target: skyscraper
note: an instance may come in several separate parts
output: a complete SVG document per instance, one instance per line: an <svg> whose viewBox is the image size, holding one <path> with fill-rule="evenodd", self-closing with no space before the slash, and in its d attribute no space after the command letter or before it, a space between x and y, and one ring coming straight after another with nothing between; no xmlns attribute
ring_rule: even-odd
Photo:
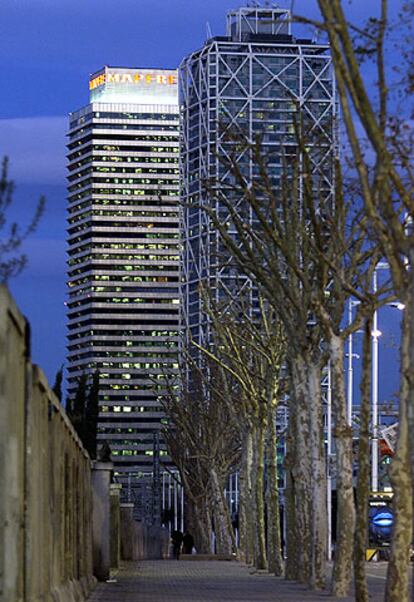
<svg viewBox="0 0 414 602"><path fill-rule="evenodd" d="M207 191L206 182L220 190L233 183L231 174L222 159L234 155L238 136L252 143L257 135L261 136L262 154L267 158L269 173L276 190L280 182L283 154L297 153L297 144L294 134L294 119L300 112L317 142L309 154L320 181L320 192L328 204L333 199L333 153L335 149L335 91L329 46L292 36L289 10L274 8L240 8L227 15L227 35L211 38L201 48L184 59L179 68L180 101L182 116L182 184L184 204L183 311L187 336L205 346L209 344L211 337L209 321L203 310L199 291L200 283L206 284L217 302L231 302L244 286L253 310L257 301L256 292L247 279L240 278L222 246L219 237L202 205L211 206L224 224L229 213L217 196ZM260 176L251 154L240 150L237 162L247 182ZM232 191L232 203L243 203L243 190Z"/></svg>
<svg viewBox="0 0 414 602"><path fill-rule="evenodd" d="M118 479L122 482L152 469L153 435L162 425L163 414L157 397L163 390L163 378L177 369L175 352L179 333L179 230L178 207L179 179L178 173L179 131L177 72L171 70L117 68L105 67L90 77L90 104L70 115L68 153L68 310L68 394L73 397L79 376L99 370L101 387L98 439L109 443ZM162 446L161 455L167 453Z"/></svg>

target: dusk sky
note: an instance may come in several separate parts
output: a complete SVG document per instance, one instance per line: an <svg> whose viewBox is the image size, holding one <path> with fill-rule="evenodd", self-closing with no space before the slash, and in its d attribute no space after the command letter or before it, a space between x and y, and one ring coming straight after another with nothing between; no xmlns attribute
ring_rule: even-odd
<svg viewBox="0 0 414 602"><path fill-rule="evenodd" d="M30 260L25 272L10 282L10 288L21 310L28 318L32 327L32 359L41 366L52 383L57 370L65 361L65 259L66 197L65 184L66 170L65 147L68 113L88 104L88 76L105 65L150 68L176 68L184 56L202 45L209 29L215 35L224 35L226 11L247 3L233 0L2 0L0 8L0 46L2 82L0 100L0 157L8 155L10 159L10 174L16 185L14 216L23 225L29 220L40 194L47 196L46 210L38 229L23 246ZM383 332L380 358L382 369L380 399L390 395L397 387L398 378L394 378L396 350L393 342L398 335L396 311L385 309L383 323L379 325ZM376 12L377 0L352 3L351 10L355 18L360 19ZM295 0L295 12L307 11L308 15L317 16L316 0ZM291 1L278 3L283 7L291 7ZM393 4L394 9L402 3L397 0ZM394 366L393 370L385 370L390 365Z"/></svg>

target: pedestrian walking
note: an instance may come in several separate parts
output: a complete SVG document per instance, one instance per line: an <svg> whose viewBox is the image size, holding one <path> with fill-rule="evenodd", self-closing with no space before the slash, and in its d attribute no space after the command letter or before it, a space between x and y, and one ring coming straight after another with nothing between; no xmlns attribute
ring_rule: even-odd
<svg viewBox="0 0 414 602"><path fill-rule="evenodd" d="M178 530L174 530L171 537L173 548L173 554L175 559L179 560L183 538L183 533Z"/></svg>
<svg viewBox="0 0 414 602"><path fill-rule="evenodd" d="M192 553L194 546L194 539L193 537L188 530L186 530L183 537L183 554L192 554Z"/></svg>

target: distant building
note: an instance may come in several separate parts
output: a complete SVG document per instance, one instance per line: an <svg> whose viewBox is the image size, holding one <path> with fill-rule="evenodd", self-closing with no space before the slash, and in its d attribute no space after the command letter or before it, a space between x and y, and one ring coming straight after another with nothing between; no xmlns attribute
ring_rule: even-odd
<svg viewBox="0 0 414 602"><path fill-rule="evenodd" d="M68 394L73 397L80 374L100 369L101 389L98 439L109 443L118 480L125 483L147 471L152 471L153 433L162 427L163 414L157 396L162 393L164 376L177 370L176 348L179 332L179 246L180 236L178 212L179 177L179 129L177 71L169 70L105 67L90 77L90 104L70 115L68 150L68 288ZM161 455L166 456L165 446L161 445Z"/></svg>
<svg viewBox="0 0 414 602"><path fill-rule="evenodd" d="M244 288L252 312L257 305L257 293L247 278L239 277L237 268L227 256L219 237L206 213L199 207L206 205L211 206L224 224L228 218L228 211L223 203L206 191L206 182L219 189L234 182L221 158L234 154L238 135L252 142L259 133L262 138L262 151L268 162L268 171L276 190L280 184L282 155L297 154L297 147L294 132L294 118L300 111L310 130L317 135L317 144L309 152L319 178L321 194L327 204L333 200L333 155L336 143L334 118L336 111L335 90L329 46L292 36L289 9L267 8L242 8L229 12L227 19L227 35L208 39L202 48L184 59L179 68L180 104L182 116L182 192L184 204L183 306L184 326L187 336L203 345L208 345L211 339L209 320L203 310L199 290L201 282L208 287L216 301L231 304ZM240 170L248 182L260 176L249 152L241 152L237 159ZM232 191L234 206L243 206L243 192ZM252 224L253 215L245 215Z"/></svg>

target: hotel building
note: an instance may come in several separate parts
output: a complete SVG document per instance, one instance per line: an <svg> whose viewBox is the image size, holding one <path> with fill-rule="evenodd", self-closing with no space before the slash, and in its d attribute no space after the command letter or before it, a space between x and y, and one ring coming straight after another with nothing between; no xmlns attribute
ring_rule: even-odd
<svg viewBox="0 0 414 602"><path fill-rule="evenodd" d="M237 156L237 164L247 183L260 177L259 170L247 148L236 152L240 139L253 143L260 135L262 156L267 160L269 173L276 192L280 184L283 157L298 153L294 130L294 120L299 113L318 143L309 145L309 155L319 182L318 193L328 205L333 200L333 154L335 150L335 116L336 112L335 89L329 46L298 38L292 34L289 9L245 7L227 13L227 35L209 38L202 47L184 59L179 68L180 101L182 118L181 181L184 206L183 259L183 317L186 336L206 347L211 341L210 324L200 297L200 282L208 288L216 302L231 305L245 292L252 312L257 305L257 292L248 279L238 274L238 270L224 249L217 231L202 206L208 206L214 210L222 223L231 223L226 206L220 199L220 191L226 189L235 207L243 207L244 189L228 191L235 180L222 158ZM253 223L252 211L246 208L246 219ZM213 186L218 193L211 194ZM238 235L229 229L229 234Z"/></svg>
<svg viewBox="0 0 414 602"><path fill-rule="evenodd" d="M81 373L91 374L98 368L101 382L98 439L110 444L117 481L125 483L152 471L153 434L162 427L163 415L158 398L162 392L165 375L175 373L178 368L176 354L180 324L179 279L179 247L180 237L178 207L179 183L179 127L177 71L168 70L105 67L90 77L90 103L70 115L68 149L68 296L67 305L68 327L68 395L73 396ZM165 446L161 445L163 460L168 461Z"/></svg>

